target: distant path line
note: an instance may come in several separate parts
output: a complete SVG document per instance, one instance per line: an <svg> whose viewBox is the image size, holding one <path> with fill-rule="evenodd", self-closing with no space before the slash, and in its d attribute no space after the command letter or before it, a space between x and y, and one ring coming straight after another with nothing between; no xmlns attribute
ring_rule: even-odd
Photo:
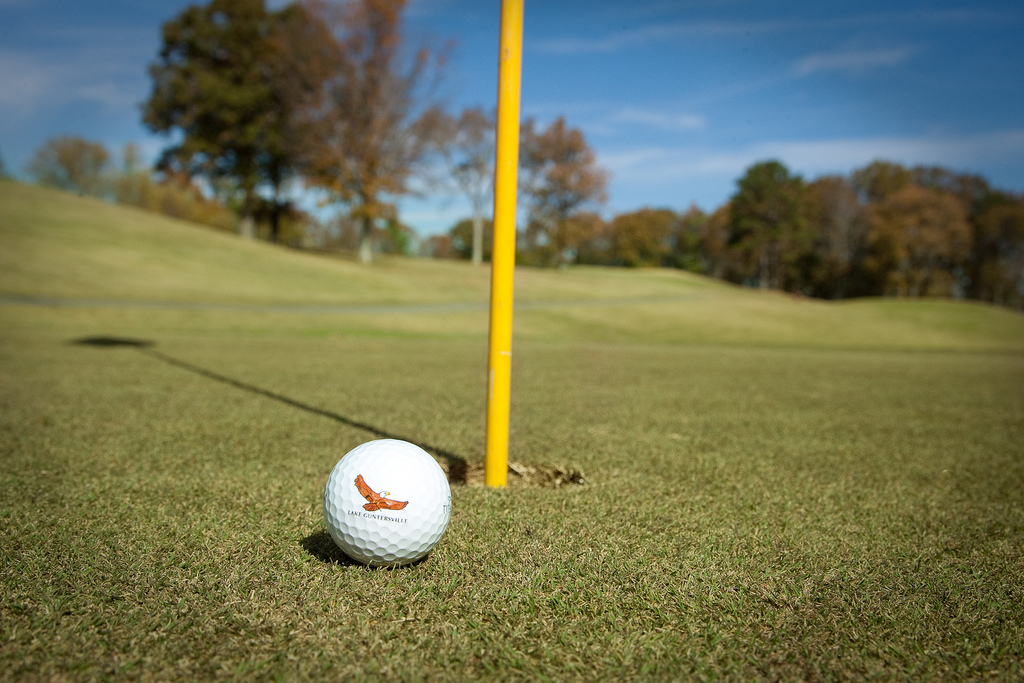
<svg viewBox="0 0 1024 683"><path fill-rule="evenodd" d="M489 304L485 302L461 302L410 304L304 304L300 303L260 304L205 303L197 302L77 298L17 295L0 295L0 305L21 305L66 308L104 308L194 311L220 311L266 313L345 314L359 315L447 313L486 311ZM656 303L673 303L701 299L702 295L691 295L522 301L514 304L515 310L533 310L566 307L609 307Z"/></svg>

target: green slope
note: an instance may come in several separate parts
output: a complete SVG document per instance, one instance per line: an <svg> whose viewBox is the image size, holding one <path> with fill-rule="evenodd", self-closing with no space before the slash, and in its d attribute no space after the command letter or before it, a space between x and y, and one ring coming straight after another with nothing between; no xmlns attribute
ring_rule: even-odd
<svg viewBox="0 0 1024 683"><path fill-rule="evenodd" d="M156 302L227 306L216 315L218 325L228 318L236 329L285 330L318 334L349 331L485 336L489 270L464 263L382 257L371 268L342 258L310 254L235 237L150 213L4 180L0 187L0 295L106 301L107 305ZM874 300L831 303L747 290L679 271L579 267L561 271L521 268L516 271L516 334L520 339L871 348L1000 351L1024 351L1024 316L1016 312L971 302ZM336 310L329 314L267 309L259 320L235 313L248 307L403 305L428 305L420 310ZM192 312L189 324L202 327L204 314ZM130 320L135 314L122 312L117 317Z"/></svg>

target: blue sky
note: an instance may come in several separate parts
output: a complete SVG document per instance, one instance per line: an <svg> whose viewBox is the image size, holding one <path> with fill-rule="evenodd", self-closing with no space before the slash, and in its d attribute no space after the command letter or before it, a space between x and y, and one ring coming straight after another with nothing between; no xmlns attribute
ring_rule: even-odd
<svg viewBox="0 0 1024 683"><path fill-rule="evenodd" d="M1024 189L1024 5L1018 2L824 2L725 0L686 1L526 0L522 112L544 124L560 114L585 133L611 177L606 214L652 205L683 209L694 203L709 211L728 199L745 168L756 161L775 157L808 179L827 173L846 173L879 157L908 164L937 164L983 174L996 186L1018 192ZM134 140L152 157L164 142L140 126L138 105L148 95L147 65L158 53L160 25L190 3L175 0L0 0L0 154L9 170L20 171L40 144L53 135L72 134L103 142L114 150ZM494 107L499 0L412 0L407 15L408 34L415 40L455 41L456 47L443 92L452 110L475 105ZM423 235L445 229L468 211L457 197L403 201L403 218Z"/></svg>

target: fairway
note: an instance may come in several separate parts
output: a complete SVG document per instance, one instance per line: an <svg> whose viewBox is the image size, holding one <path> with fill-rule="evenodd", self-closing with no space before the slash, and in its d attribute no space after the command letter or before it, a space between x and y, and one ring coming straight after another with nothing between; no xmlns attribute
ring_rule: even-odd
<svg viewBox="0 0 1024 683"><path fill-rule="evenodd" d="M1024 654L1024 315L967 302L874 300L829 303L743 289L679 271L588 268L516 271L510 458L522 465L579 468L587 483L491 490L459 481L458 473L483 462L487 271L462 263L390 258L367 268L343 257L302 253L67 194L0 181L0 679L212 678L348 680L955 679L1020 680ZM451 523L429 558L411 567L378 571L354 564L332 547L319 506L326 478L341 455L362 442L389 435L423 445L453 474Z"/></svg>

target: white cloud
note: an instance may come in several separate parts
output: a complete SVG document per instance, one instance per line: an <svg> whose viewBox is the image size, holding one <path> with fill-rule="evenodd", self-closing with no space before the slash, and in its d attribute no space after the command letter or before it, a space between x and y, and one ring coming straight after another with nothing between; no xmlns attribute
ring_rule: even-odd
<svg viewBox="0 0 1024 683"><path fill-rule="evenodd" d="M59 66L41 62L25 55L5 51L0 53L0 81L3 85L0 89L0 105L22 114L29 112L53 90L60 80Z"/></svg>
<svg viewBox="0 0 1024 683"><path fill-rule="evenodd" d="M797 62L794 66L794 72L800 75L809 75L822 72L858 72L880 67L893 66L906 61L915 50L904 47L900 48L865 50L854 50L838 52L828 52L812 54Z"/></svg>
<svg viewBox="0 0 1024 683"><path fill-rule="evenodd" d="M73 90L73 94L82 100L93 101L103 105L110 110L115 110L127 107L131 107L138 103L141 99L138 93L117 83L108 81L83 85Z"/></svg>
<svg viewBox="0 0 1024 683"><path fill-rule="evenodd" d="M668 131L683 131L703 128L706 122L703 117L691 114L661 112L646 108L626 107L614 113L609 117L609 121L613 123L640 124Z"/></svg>
<svg viewBox="0 0 1024 683"><path fill-rule="evenodd" d="M584 38L566 37L539 41L534 44L541 52L570 55L591 53L610 52L626 47L643 44L656 40L686 35L714 36L746 35L796 29L794 22L788 21L741 22L723 21L699 21L693 22L659 23L629 30L616 32L600 38Z"/></svg>
<svg viewBox="0 0 1024 683"><path fill-rule="evenodd" d="M963 10L893 12L885 13L872 13L814 19L793 18L757 21L685 21L653 23L635 28L610 33L604 36L583 38L572 36L536 41L530 46L540 51L551 54L572 55L610 52L659 40L685 36L716 37L757 35L801 31L816 31L840 29L852 29L882 25L890 26L904 22L956 25L968 23L990 23L1010 20L1019 21L1019 17L1013 12L971 8Z"/></svg>
<svg viewBox="0 0 1024 683"><path fill-rule="evenodd" d="M639 128L648 128L671 133L686 133L706 128L707 121L704 116L674 109L671 105L658 106L622 106L609 101L595 102L533 103L524 114L524 118L533 118L539 127L547 127L557 116L564 116L570 126L582 128L587 135L612 136L624 133L631 134Z"/></svg>
<svg viewBox="0 0 1024 683"><path fill-rule="evenodd" d="M937 164L957 169L980 170L989 165L1012 162L1024 155L1024 128L958 137L877 137L803 141L778 141L755 144L739 150L720 153L706 153L684 148L642 148L599 154L599 162L612 171L618 182L647 182L692 179L707 176L722 176L739 177L749 165L758 161L777 158L795 172L812 176L829 173L844 173L877 159L884 159L906 164Z"/></svg>
<svg viewBox="0 0 1024 683"><path fill-rule="evenodd" d="M85 101L96 102L113 111L133 106L145 96L138 88L143 82L142 69L126 69L124 56L114 53L96 52L82 55L74 60L63 60L42 55L0 50L0 105L19 117L28 117L43 108L59 106Z"/></svg>

